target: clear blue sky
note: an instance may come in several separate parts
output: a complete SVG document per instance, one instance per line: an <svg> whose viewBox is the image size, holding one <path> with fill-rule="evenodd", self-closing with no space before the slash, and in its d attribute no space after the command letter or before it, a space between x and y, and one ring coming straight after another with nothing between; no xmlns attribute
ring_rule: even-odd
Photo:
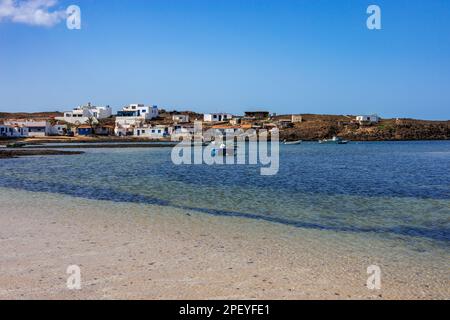
<svg viewBox="0 0 450 320"><path fill-rule="evenodd" d="M82 12L82 31L68 30L64 21L52 27L33 26L4 19L0 21L0 111L15 112L20 111L65 110L89 101L101 105L110 104L116 111L125 104L139 102L180 110L190 109L201 112L227 111L238 114L248 109L265 109L278 113L380 114L385 117L410 117L430 119L450 119L450 0L397 0L393 1L329 0L210 0L206 1L196 0L61 0L50 10L66 8L70 3L80 5ZM371 31L366 28L366 10L369 4L378 4L382 10L382 31Z"/></svg>

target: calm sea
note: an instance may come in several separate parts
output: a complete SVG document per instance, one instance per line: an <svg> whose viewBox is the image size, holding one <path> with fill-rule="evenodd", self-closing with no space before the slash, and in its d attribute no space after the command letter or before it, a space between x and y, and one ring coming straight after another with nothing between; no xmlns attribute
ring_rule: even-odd
<svg viewBox="0 0 450 320"><path fill-rule="evenodd" d="M203 214L237 216L305 228L374 235L398 239L423 239L434 246L450 249L450 142L438 141L434 142L389 142L353 143L346 145L321 145L313 143L291 146L280 146L280 170L276 176L260 176L259 166L237 165L229 166L187 165L175 166L170 159L171 148L133 149L86 149L84 155L68 156L38 157L0 160L0 187L57 193L92 199L145 203L189 209Z"/></svg>

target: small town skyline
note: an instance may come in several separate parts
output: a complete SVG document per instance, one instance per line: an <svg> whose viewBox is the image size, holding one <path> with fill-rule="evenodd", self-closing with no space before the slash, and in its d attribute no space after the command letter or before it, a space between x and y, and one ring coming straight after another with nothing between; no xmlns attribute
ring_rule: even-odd
<svg viewBox="0 0 450 320"><path fill-rule="evenodd" d="M157 106L158 108L167 112L188 112L200 114L217 113L229 113L235 116L243 115L248 111L268 111L272 114L279 115L284 115L303 114L345 116L370 115L376 115L382 118L390 119L394 119L398 118L403 119L412 119L432 121L450 121L450 115L448 118L442 117L421 117L410 114L396 114L395 112L387 113L381 113L375 110L373 111L364 112L363 107L361 112L342 112L337 109L335 112L328 110L331 112L309 112L300 108L292 110L289 112L277 112L276 108L264 106L257 107L251 106L238 108L226 107L214 107L207 109L185 106L167 106L155 103L150 103L136 102L126 103L120 106L117 106L109 104L100 104L89 102L82 104L76 104L73 106L63 107L23 108L0 108L0 113L49 113L53 112L58 113L63 113L77 107L81 107L90 103L94 106L107 106L111 108L113 113L121 110L128 105L133 104L142 104L146 106ZM235 112L229 111L231 110L238 110Z"/></svg>
<svg viewBox="0 0 450 320"><path fill-rule="evenodd" d="M129 104L114 112L110 106L99 106L88 102L69 111L49 113L25 114L0 114L0 137L7 138L65 137L71 138L84 137L110 137L158 140L171 140L190 139L198 130L198 126L206 127L219 136L228 136L241 137L248 130L259 133L266 132L276 135L280 134L285 143L297 143L303 140L315 140L322 141L333 136L333 143L342 136L348 138L342 142L347 144L349 140L410 140L428 139L433 140L448 139L449 121L430 121L400 118L392 119L384 119L376 114L340 115L289 114L281 115L268 110L259 109L254 111L247 110L242 114L234 114L227 112L196 113L191 111L171 111L160 108L156 105Z"/></svg>

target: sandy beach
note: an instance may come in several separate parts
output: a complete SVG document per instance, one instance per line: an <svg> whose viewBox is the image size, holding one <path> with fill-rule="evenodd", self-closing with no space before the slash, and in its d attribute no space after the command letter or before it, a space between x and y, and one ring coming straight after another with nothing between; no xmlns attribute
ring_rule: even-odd
<svg viewBox="0 0 450 320"><path fill-rule="evenodd" d="M239 218L218 217L159 206L89 200L54 194L29 192L0 188L0 241L1 245L0 266L0 299L316 299L419 299L450 298L448 269L430 262L426 254L419 256L405 248L391 247L389 256L383 255L387 240L377 239L355 241L355 235L336 235L332 232L308 230ZM382 290L369 290L366 286L368 265L377 264L383 269ZM66 270L69 265L77 265L81 268L82 290L69 290L66 285L67 277ZM441 259L446 260L449 256L443 250Z"/></svg>

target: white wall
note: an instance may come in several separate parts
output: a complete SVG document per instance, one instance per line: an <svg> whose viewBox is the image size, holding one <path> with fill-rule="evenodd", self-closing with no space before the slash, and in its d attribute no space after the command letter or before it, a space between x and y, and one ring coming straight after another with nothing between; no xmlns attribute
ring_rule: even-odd
<svg viewBox="0 0 450 320"><path fill-rule="evenodd" d="M147 120L150 120L159 116L159 111L157 107L155 106L151 107L145 106L142 104L131 104L121 109L124 111L139 111L140 115L139 117L143 118Z"/></svg>
<svg viewBox="0 0 450 320"><path fill-rule="evenodd" d="M79 124L85 124L88 122L90 117L95 117L93 118L100 119L109 118L112 114L112 109L109 107L97 107L85 106L81 106L76 108L69 112L65 112L63 117L56 117L55 119L78 125Z"/></svg>
<svg viewBox="0 0 450 320"><path fill-rule="evenodd" d="M28 135L28 128L24 127L15 127L7 125L4 125L0 126L0 136L5 137L27 137Z"/></svg>
<svg viewBox="0 0 450 320"><path fill-rule="evenodd" d="M204 121L207 122L218 122L227 121L232 119L232 114L218 113L216 114L204 114Z"/></svg>
<svg viewBox="0 0 450 320"><path fill-rule="evenodd" d="M134 129L134 136L141 137L156 139L159 139L164 138L170 136L171 130L167 127L168 131L165 135L166 129L165 127L140 127Z"/></svg>
<svg viewBox="0 0 450 320"><path fill-rule="evenodd" d="M172 120L180 123L184 123L189 122L189 115L173 115L172 118Z"/></svg>

